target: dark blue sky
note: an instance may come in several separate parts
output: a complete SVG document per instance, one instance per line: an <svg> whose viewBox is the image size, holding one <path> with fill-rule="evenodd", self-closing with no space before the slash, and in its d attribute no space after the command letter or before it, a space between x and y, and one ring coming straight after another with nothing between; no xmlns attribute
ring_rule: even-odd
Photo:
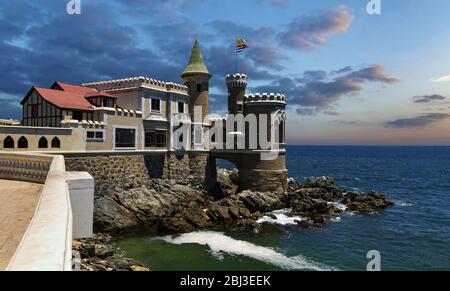
<svg viewBox="0 0 450 291"><path fill-rule="evenodd" d="M47 86L56 80L72 83L78 83L142 75L166 81L181 82L179 75L186 63L195 38L199 39L209 69L213 75L211 95L212 109L218 112L222 111L226 101L224 75L234 71L234 38L245 37L251 46L240 58L239 67L241 72L248 74L251 81L249 90L255 92L279 92L287 94L289 102L288 138L290 143L323 144L449 144L450 138L450 36L450 2L445 0L426 1L382 0L382 15L369 15L366 10L367 0L342 1L270 0L225 1L213 0L90 0L81 0L81 15L67 15L66 10L67 0L0 0L0 67L2 74L0 81L0 117L20 117L19 101L32 85Z"/></svg>

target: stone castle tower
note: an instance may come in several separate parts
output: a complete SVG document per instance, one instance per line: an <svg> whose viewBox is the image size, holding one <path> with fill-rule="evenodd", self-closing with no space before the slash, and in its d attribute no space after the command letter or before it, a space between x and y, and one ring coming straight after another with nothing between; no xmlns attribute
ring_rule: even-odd
<svg viewBox="0 0 450 291"><path fill-rule="evenodd" d="M228 90L228 114L234 114L243 113L244 109L245 93L247 85L247 76L244 74L231 74L226 76L226 83Z"/></svg>
<svg viewBox="0 0 450 291"><path fill-rule="evenodd" d="M209 81L211 79L211 75L205 65L199 42L196 40L187 66L181 74L185 84L188 88L188 92L191 98L189 106L190 110L189 114L190 114L193 122L192 125L192 131L194 135L191 146L192 149L208 150L208 123L204 122L208 114Z"/></svg>
<svg viewBox="0 0 450 291"><path fill-rule="evenodd" d="M192 138L191 147L197 155L202 152L208 156L207 160L196 159L197 166L205 169L209 178L206 184L213 185L216 177L216 159L223 159L232 162L237 168L239 172L239 187L243 190L285 192L287 188L287 172L285 162L285 140L284 136L286 99L284 95L269 93L245 95L248 82L247 75L238 73L227 75L225 80L228 91L228 115L256 116L258 123L258 133L250 132L249 127L238 129L236 124L236 130L229 134L245 138L245 148L237 148L231 149L227 148L217 149L210 142L209 131L215 121L205 119L208 114L209 81L212 77L207 68L198 41L196 40L187 66L181 74L190 96L190 113L192 120ZM259 121L260 115L267 116L267 131L264 135L267 142L261 143L260 134L265 131L260 129L261 125ZM257 147L250 146L249 137L254 138L256 133ZM265 158L263 154L274 155L273 158ZM223 125L226 125L227 118L223 118ZM226 140L228 133L224 132Z"/></svg>
<svg viewBox="0 0 450 291"><path fill-rule="evenodd" d="M229 114L241 114L245 117L251 115L256 117L258 121L258 128L257 133L253 133L249 132L249 128L245 127L243 134L245 141L245 149L236 154L228 153L228 159L234 163L238 168L240 176L240 188L260 191L271 191L282 192L286 191L287 185L287 172L285 162L285 120L286 98L283 94L268 93L246 94L246 89L248 82L248 77L244 74L228 74L225 79L229 94L228 99L228 108ZM267 130L264 137L262 136L261 125L259 117L263 115L267 116ZM257 140L257 148L250 147L250 138L255 138L255 135ZM260 154L265 150L269 156L265 158ZM267 141L263 145L261 141ZM272 159L269 155L275 155Z"/></svg>

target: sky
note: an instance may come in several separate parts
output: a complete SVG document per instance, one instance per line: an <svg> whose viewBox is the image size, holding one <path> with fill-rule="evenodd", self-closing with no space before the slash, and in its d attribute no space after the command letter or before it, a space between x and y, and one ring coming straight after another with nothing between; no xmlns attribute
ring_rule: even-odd
<svg viewBox="0 0 450 291"><path fill-rule="evenodd" d="M195 39L200 41L207 67L213 75L210 91L210 112L221 113L226 110L227 96L224 76L235 71L234 43L237 36L248 40L249 48L239 56L239 71L249 76L249 93L264 92L284 93L288 100L287 142L291 144L340 145L450 145L450 17L450 0L381 0L381 14L375 15L367 13L368 0L337 1L333 0L228 0L81 0L81 15L69 15L66 10L67 0L0 0L0 118L21 118L20 101L32 86L48 87L55 81L78 84L111 79L141 76L181 83L180 73L186 65Z"/></svg>

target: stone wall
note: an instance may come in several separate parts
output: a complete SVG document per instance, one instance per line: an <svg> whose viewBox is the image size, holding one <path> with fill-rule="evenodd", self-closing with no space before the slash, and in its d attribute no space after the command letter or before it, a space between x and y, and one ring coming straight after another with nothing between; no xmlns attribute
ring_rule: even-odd
<svg viewBox="0 0 450 291"><path fill-rule="evenodd" d="M202 155L182 153L181 154L171 153L132 153L114 154L90 153L88 154L65 154L66 165L67 171L85 171L91 174L95 180L96 196L101 197L112 191L118 185L125 185L129 184L138 185L143 185L149 183L151 179L167 179L174 180L180 183L190 183L197 186L203 186L207 185L208 177L214 176L216 167L212 168L209 164L209 156L207 153Z"/></svg>

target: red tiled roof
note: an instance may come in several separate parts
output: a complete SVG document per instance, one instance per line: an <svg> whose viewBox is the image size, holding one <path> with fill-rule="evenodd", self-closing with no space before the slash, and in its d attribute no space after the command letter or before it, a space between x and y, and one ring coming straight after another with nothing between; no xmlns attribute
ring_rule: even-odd
<svg viewBox="0 0 450 291"><path fill-rule="evenodd" d="M104 97L113 98L117 99L117 97L106 92L102 91L97 91L93 92L88 92L84 94L84 97L88 98L91 97Z"/></svg>
<svg viewBox="0 0 450 291"><path fill-rule="evenodd" d="M78 86L68 85L72 87L64 91L58 90L41 88L37 87L33 87L43 99L52 104L60 108L66 109L85 110L92 110L93 106L84 96L86 93L80 93L81 89L77 92L73 92L73 88ZM69 87L65 86L65 90ZM57 83L61 86L62 83Z"/></svg>
<svg viewBox="0 0 450 291"><path fill-rule="evenodd" d="M81 94L84 94L92 92L99 92L95 89L89 88L82 86L69 84L61 82L55 82L55 84L59 86L63 91Z"/></svg>

